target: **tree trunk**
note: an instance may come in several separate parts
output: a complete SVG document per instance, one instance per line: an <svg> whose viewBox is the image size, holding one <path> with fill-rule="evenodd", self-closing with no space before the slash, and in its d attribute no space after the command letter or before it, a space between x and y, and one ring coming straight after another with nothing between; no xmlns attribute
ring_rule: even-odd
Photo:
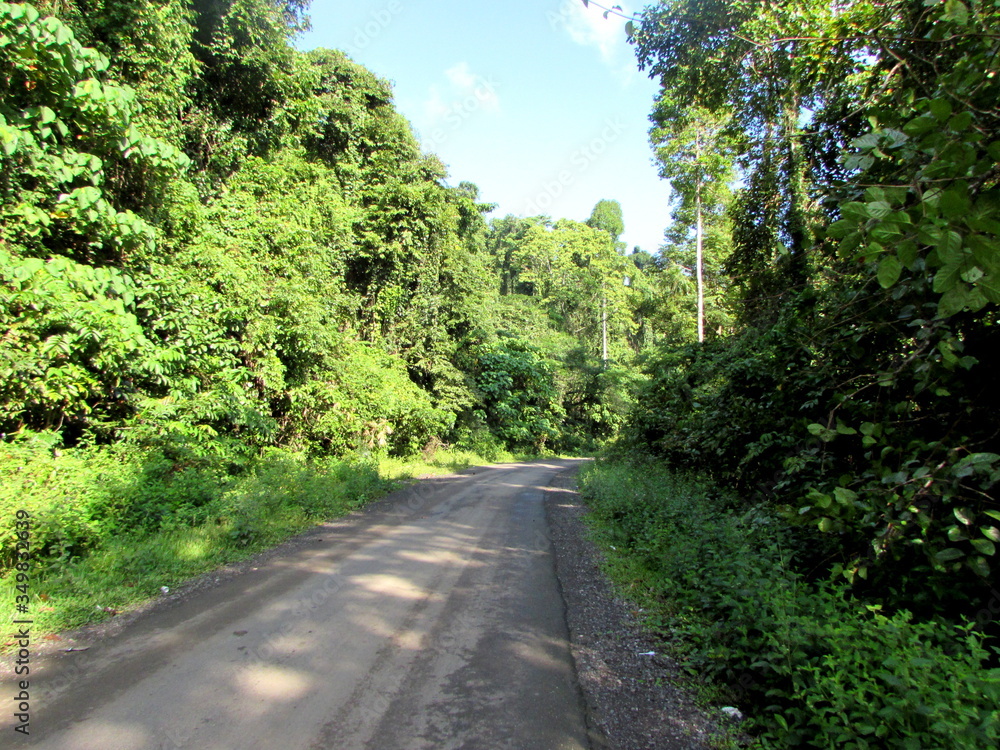
<svg viewBox="0 0 1000 750"><path fill-rule="evenodd" d="M697 289L697 319L698 339L699 343L704 342L704 292L703 269L703 224L701 202L701 185L699 181L697 188L696 199L696 267Z"/></svg>
<svg viewBox="0 0 1000 750"><path fill-rule="evenodd" d="M602 291L602 365L606 370L608 358L607 323L607 317L606 296Z"/></svg>

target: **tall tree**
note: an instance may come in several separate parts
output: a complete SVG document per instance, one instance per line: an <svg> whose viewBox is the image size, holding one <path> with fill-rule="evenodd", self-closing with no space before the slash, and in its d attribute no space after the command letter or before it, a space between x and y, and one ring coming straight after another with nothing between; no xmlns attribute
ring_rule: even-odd
<svg viewBox="0 0 1000 750"><path fill-rule="evenodd" d="M660 167L660 176L670 180L675 200L673 215L674 227L693 227L695 247L695 270L697 303L697 335L699 343L705 340L705 306L704 257L706 216L717 226L726 220L727 203L731 195L729 187L734 175L735 148L733 138L727 131L731 118L727 112L714 112L696 105L678 105L669 93L664 92L658 100L651 119L656 123L650 135Z"/></svg>
<svg viewBox="0 0 1000 750"><path fill-rule="evenodd" d="M601 199L594 207L590 216L585 223L592 228L605 230L616 244L624 230L624 221L620 203L616 200Z"/></svg>
<svg viewBox="0 0 1000 750"><path fill-rule="evenodd" d="M996 409L996 394L982 365L997 344L998 254L997 100L1000 95L998 13L994 3L851 0L843 3L669 0L648 9L636 38L640 56L674 100L732 112L733 131L739 134L740 187L732 212L734 253L729 265L744 293L740 336L685 363L691 386L712 390L712 402L661 403L656 413L685 414L659 439L679 460L733 457L722 473L763 496L781 500L791 522L812 524L828 537L829 553L849 579L873 572L869 584L887 595L927 602L928 581L911 571L926 570L938 595L973 601L996 565L995 487L1000 475L998 433L973 415ZM962 581L962 593L941 581Z"/></svg>
<svg viewBox="0 0 1000 750"><path fill-rule="evenodd" d="M616 250L623 251L626 245L618 241L624 229L624 222L621 207L618 201L602 199L595 206L586 223L590 227L606 231L614 242ZM602 283L602 365L606 368L608 359L607 301L606 291Z"/></svg>

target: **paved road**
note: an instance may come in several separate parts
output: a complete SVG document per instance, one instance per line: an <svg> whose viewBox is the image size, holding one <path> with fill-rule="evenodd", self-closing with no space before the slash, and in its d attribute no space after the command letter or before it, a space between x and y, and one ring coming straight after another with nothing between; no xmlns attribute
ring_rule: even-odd
<svg viewBox="0 0 1000 750"><path fill-rule="evenodd" d="M564 607L555 573L542 502L544 489L561 473L575 471L580 461L552 460L475 469L475 473L428 480L387 498L365 512L318 529L250 571L158 607L114 637L92 644L88 651L52 656L35 677L30 740L22 742L5 723L1 746L70 750L141 750L191 748L202 750L303 749L360 750L577 750L588 747L584 713L568 647Z"/></svg>

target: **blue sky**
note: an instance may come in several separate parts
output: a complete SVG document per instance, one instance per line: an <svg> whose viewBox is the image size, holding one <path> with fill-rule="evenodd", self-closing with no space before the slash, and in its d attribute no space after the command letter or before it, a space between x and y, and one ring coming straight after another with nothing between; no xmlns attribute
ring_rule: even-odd
<svg viewBox="0 0 1000 750"><path fill-rule="evenodd" d="M625 42L624 21L572 0L313 0L310 12L313 28L298 41L299 48L329 47L346 50L352 58L393 83L398 109L410 120L425 150L436 153L449 168L449 184L468 180L480 186L482 200L499 204L494 216L543 214L585 221L597 200L614 198L622 204L629 252L636 245L654 252L669 221L669 185L658 177L648 142L649 115L658 86L636 67L633 49ZM627 13L642 7L619 2Z"/></svg>

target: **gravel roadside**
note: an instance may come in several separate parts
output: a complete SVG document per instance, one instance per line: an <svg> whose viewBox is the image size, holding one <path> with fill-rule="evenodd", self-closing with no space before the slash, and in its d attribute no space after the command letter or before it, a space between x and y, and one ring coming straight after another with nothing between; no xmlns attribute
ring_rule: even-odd
<svg viewBox="0 0 1000 750"><path fill-rule="evenodd" d="M643 632L630 604L615 593L601 569L601 554L587 536L583 517L587 510L575 489L575 473L563 472L546 495L546 510L555 556L557 572L565 603L573 657L587 708L591 745L596 750L707 750L713 747L712 738L721 736L720 720L697 706L691 695L676 685L677 666L664 656L648 654L657 650L651 637Z"/></svg>

